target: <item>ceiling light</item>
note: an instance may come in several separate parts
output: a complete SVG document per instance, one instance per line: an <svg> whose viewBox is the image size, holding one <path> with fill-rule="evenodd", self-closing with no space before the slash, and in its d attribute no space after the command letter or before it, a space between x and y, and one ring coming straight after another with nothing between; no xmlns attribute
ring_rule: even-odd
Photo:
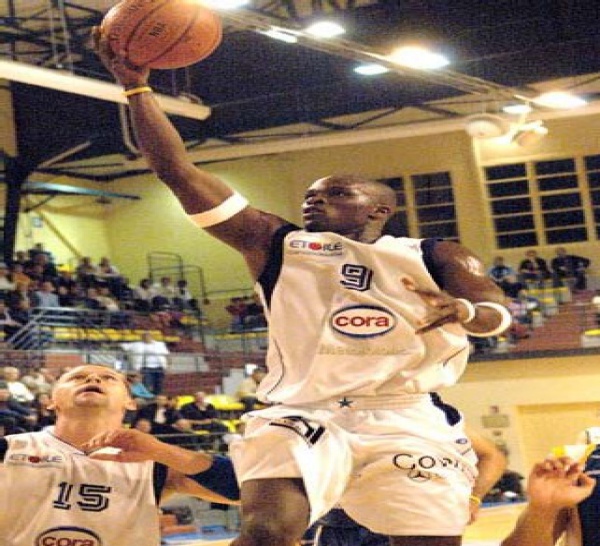
<svg viewBox="0 0 600 546"><path fill-rule="evenodd" d="M260 34L264 35L277 40L292 44L298 42L298 37L294 34L289 31L279 29L274 27L270 29L265 31L259 31Z"/></svg>
<svg viewBox="0 0 600 546"><path fill-rule="evenodd" d="M324 38L330 38L346 33L345 29L337 23L328 21L322 21L313 24L305 29L305 32L317 37Z"/></svg>
<svg viewBox="0 0 600 546"><path fill-rule="evenodd" d="M210 8L227 10L234 9L241 7L245 5L249 4L249 0L203 0L202 4Z"/></svg>
<svg viewBox="0 0 600 546"><path fill-rule="evenodd" d="M467 118L467 122L465 129L470 136L474 138L481 139L496 138L504 135L509 132L511 127L509 122L502 117L484 113L471 116Z"/></svg>
<svg viewBox="0 0 600 546"><path fill-rule="evenodd" d="M513 141L520 146L531 146L539 143L548 133L548 128L544 126L542 121L538 121L530 124L519 131L514 138Z"/></svg>
<svg viewBox="0 0 600 546"><path fill-rule="evenodd" d="M449 64L449 60L442 55L417 46L406 46L393 51L388 58L391 61L406 67L425 70L432 69L439 69Z"/></svg>
<svg viewBox="0 0 600 546"><path fill-rule="evenodd" d="M513 115L522 115L530 113L532 109L531 105L527 103L514 103L503 106L502 111L505 113Z"/></svg>
<svg viewBox="0 0 600 546"><path fill-rule="evenodd" d="M581 107L587 104L586 100L582 98L566 92L557 91L553 92L544 93L531 100L536 104L550 108L563 109L569 109Z"/></svg>
<svg viewBox="0 0 600 546"><path fill-rule="evenodd" d="M358 66L354 68L354 71L359 74L367 76L380 75L389 72L389 69L382 65L375 63L369 63L363 64Z"/></svg>

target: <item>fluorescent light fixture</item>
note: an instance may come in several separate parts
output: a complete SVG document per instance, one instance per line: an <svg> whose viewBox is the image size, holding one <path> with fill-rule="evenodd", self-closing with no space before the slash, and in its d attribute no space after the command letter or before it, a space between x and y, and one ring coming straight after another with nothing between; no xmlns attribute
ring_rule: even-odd
<svg viewBox="0 0 600 546"><path fill-rule="evenodd" d="M340 35L346 32L344 28L339 24L334 22L328 21L321 21L311 25L305 29L305 32L314 36L322 38L332 38Z"/></svg>
<svg viewBox="0 0 600 546"><path fill-rule="evenodd" d="M249 0L202 0L201 4L211 8L217 9L228 10L236 9L249 4Z"/></svg>
<svg viewBox="0 0 600 546"><path fill-rule="evenodd" d="M356 66L353 71L361 75L370 76L378 75L383 74L389 72L389 69L382 65L375 63L369 63Z"/></svg>
<svg viewBox="0 0 600 546"><path fill-rule="evenodd" d="M426 70L431 69L438 69L448 65L450 61L444 56L421 47L415 46L405 46L393 51L388 57L389 60L400 65L405 66L410 68Z"/></svg>
<svg viewBox="0 0 600 546"><path fill-rule="evenodd" d="M264 35L273 39L292 44L298 42L298 37L294 34L286 30L285 31L274 27L270 29L265 31L259 31L260 34Z"/></svg>
<svg viewBox="0 0 600 546"><path fill-rule="evenodd" d="M532 112L532 107L527 103L515 103L506 105L502 108L503 112L508 114L515 115L523 115Z"/></svg>
<svg viewBox="0 0 600 546"><path fill-rule="evenodd" d="M569 109L581 107L586 105L587 101L584 99L567 92L556 91L544 93L531 100L536 104L550 108L563 109Z"/></svg>

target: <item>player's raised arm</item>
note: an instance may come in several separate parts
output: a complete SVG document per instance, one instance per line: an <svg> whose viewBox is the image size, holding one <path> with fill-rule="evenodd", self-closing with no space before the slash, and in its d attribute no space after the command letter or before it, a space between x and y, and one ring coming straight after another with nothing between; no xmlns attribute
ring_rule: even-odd
<svg viewBox="0 0 600 546"><path fill-rule="evenodd" d="M148 85L149 69L132 65L111 50L108 41L96 27L94 34L96 51L106 67L123 87L128 98L132 121L139 147L152 169L177 197L188 215L202 228L244 254L255 276L261 272L273 232L286 222L280 218L249 206L245 199L217 177L196 167L189 159L185 146L180 136L158 104Z"/></svg>

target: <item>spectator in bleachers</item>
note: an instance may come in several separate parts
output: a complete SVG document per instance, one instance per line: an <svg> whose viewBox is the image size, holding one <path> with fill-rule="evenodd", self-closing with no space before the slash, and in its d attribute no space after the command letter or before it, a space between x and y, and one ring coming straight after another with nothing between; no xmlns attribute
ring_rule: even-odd
<svg viewBox="0 0 600 546"><path fill-rule="evenodd" d="M54 258L51 252L45 249L43 243L35 243L33 247L29 249L27 254L30 260L34 260L36 256L41 254L45 257L48 262L54 262Z"/></svg>
<svg viewBox="0 0 600 546"><path fill-rule="evenodd" d="M12 311L8 308L3 300L0 300L0 327L4 333L4 339L8 340L24 325L16 321L12 316Z"/></svg>
<svg viewBox="0 0 600 546"><path fill-rule="evenodd" d="M173 301L177 309L182 310L198 310L198 303L191 293L188 288L188 282L184 279L179 279L176 284L175 295Z"/></svg>
<svg viewBox="0 0 600 546"><path fill-rule="evenodd" d="M11 291L15 289L15 285L8 267L4 263L0 263L0 293L6 293Z"/></svg>
<svg viewBox="0 0 600 546"><path fill-rule="evenodd" d="M149 312L152 307L152 300L156 294L156 293L149 278L140 279L139 285L133 288L133 295L134 309L141 312Z"/></svg>
<svg viewBox="0 0 600 546"><path fill-rule="evenodd" d="M520 280L527 284L535 284L538 286L542 286L545 280L551 277L546 260L538 256L536 250L528 250L525 255L525 259L520 262L519 269Z"/></svg>
<svg viewBox="0 0 600 546"><path fill-rule="evenodd" d="M539 300L528 293L527 290L521 290L516 298L514 298L507 304L513 318L513 324L508 332L512 342L529 337L533 325L533 316L535 312L541 312L541 304Z"/></svg>
<svg viewBox="0 0 600 546"><path fill-rule="evenodd" d="M125 375L129 384L132 397L137 400L142 401L144 404L151 400L153 400L155 397L153 393L149 391L143 383L141 374L138 372L129 372Z"/></svg>
<svg viewBox="0 0 600 546"><path fill-rule="evenodd" d="M587 270L591 263L589 259L584 257L571 254L568 254L564 247L558 247L556 250L556 256L552 259L551 264L555 286L563 286L566 280L572 280L574 290L585 290L587 287Z"/></svg>
<svg viewBox="0 0 600 546"><path fill-rule="evenodd" d="M27 386L34 396L38 396L40 394L49 394L52 390L55 380L55 378L50 371L46 368L38 366L31 369L21 377L21 381Z"/></svg>
<svg viewBox="0 0 600 546"><path fill-rule="evenodd" d="M97 268L92 262L91 257L86 256L81 258L80 262L75 271L77 280L84 288L88 288L94 286L96 278Z"/></svg>
<svg viewBox="0 0 600 546"><path fill-rule="evenodd" d="M49 281L43 281L41 284L39 289L34 291L32 298L33 307L38 308L59 308L60 306L58 295L57 295L53 284Z"/></svg>
<svg viewBox="0 0 600 546"><path fill-rule="evenodd" d="M206 392L200 391L193 394L195 400L181 406L179 410L180 415L189 423L194 431L205 431L209 432L205 446L212 446L216 443L223 444L223 435L229 431L228 427L218 418L218 413L214 405L206 402Z"/></svg>
<svg viewBox="0 0 600 546"><path fill-rule="evenodd" d="M33 305L33 300L32 295L35 284L34 282L30 280L29 284L25 284L19 281L16 284L15 290L7 294L6 298L6 302L9 308L13 311L18 308L21 301L26 301L30 309Z"/></svg>
<svg viewBox="0 0 600 546"><path fill-rule="evenodd" d="M173 434L190 431L190 426L181 415L178 410L174 408L167 395L156 395L155 401L148 404L140 408L137 413L134 424L140 419L147 419L151 424L151 430L152 434Z"/></svg>
<svg viewBox="0 0 600 546"><path fill-rule="evenodd" d="M59 269L57 278L55 280L54 284L57 289L63 287L70 291L78 286L78 284L72 272L68 268L62 267L64 268Z"/></svg>
<svg viewBox="0 0 600 546"><path fill-rule="evenodd" d="M21 404L15 400L5 382L0 382L0 418L4 419L8 418L13 420L15 426L19 428L21 431L30 430L36 424L36 417L32 410Z"/></svg>
<svg viewBox="0 0 600 546"><path fill-rule="evenodd" d="M18 368L10 366L5 366L2 370L3 380L13 399L20 404L29 405L34 400L34 396L27 386L20 380L20 372Z"/></svg>
<svg viewBox="0 0 600 546"><path fill-rule="evenodd" d="M11 279L14 285L12 290L16 289L17 283L21 283L28 287L32 281L30 277L24 272L24 266L19 263L13 263L10 268Z"/></svg>
<svg viewBox="0 0 600 546"><path fill-rule="evenodd" d="M84 306L83 301L84 298L81 295L79 287L76 285L70 288L66 286L59 286L57 289L57 294L59 301L60 308L61 307L73 308L77 307Z"/></svg>
<svg viewBox="0 0 600 546"><path fill-rule="evenodd" d="M26 267L29 261L28 253L25 251L21 250L17 250L14 255L14 257L11 263L11 267L15 265L15 264L19 264L24 268Z"/></svg>
<svg viewBox="0 0 600 546"><path fill-rule="evenodd" d="M242 380L238 388L236 395L238 399L244 406L244 412L252 411L255 407L255 406L259 401L256 395L260 383L266 374L266 369L257 366L248 377Z"/></svg>
<svg viewBox="0 0 600 546"><path fill-rule="evenodd" d="M28 299L20 299L15 301L15 306L10 308L10 313L13 324L5 325L6 341L8 342L16 349L27 349L30 341L28 336L23 336L19 335L20 329L29 322L31 315L30 303Z"/></svg>
<svg viewBox="0 0 600 546"><path fill-rule="evenodd" d="M510 266L505 263L503 257L499 256L494 258L493 265L489 268L487 273L490 278L499 286L504 290L504 284L510 279L516 277L516 271Z"/></svg>
<svg viewBox="0 0 600 546"><path fill-rule="evenodd" d="M102 257L98 265L96 275L96 282L101 286L106 286L109 288L111 293L117 297L120 297L121 287L123 283L123 278L118 268L111 263L110 259L106 257Z"/></svg>
<svg viewBox="0 0 600 546"><path fill-rule="evenodd" d="M171 277L163 276L158 283L153 286L154 290L154 296L152 299L152 306L153 310L170 309L174 304L174 299L176 296L176 289L172 282Z"/></svg>
<svg viewBox="0 0 600 546"><path fill-rule="evenodd" d="M121 344L121 346L128 356L130 363L134 370L140 371L142 376L144 385L152 392L156 395L161 394L166 370L168 366L168 360L169 350L164 342L155 340L150 332L144 332L140 341L125 343Z"/></svg>
<svg viewBox="0 0 600 546"><path fill-rule="evenodd" d="M244 318L246 314L247 305L245 299L241 297L231 297L229 305L225 306L227 311L231 316L230 328L232 332L238 332L243 330L244 326Z"/></svg>
<svg viewBox="0 0 600 546"><path fill-rule="evenodd" d="M254 294L252 300L246 303L245 312L242 319L243 323L243 327L245 330L260 329L266 328L267 326L266 318L264 313L264 309L257 294Z"/></svg>

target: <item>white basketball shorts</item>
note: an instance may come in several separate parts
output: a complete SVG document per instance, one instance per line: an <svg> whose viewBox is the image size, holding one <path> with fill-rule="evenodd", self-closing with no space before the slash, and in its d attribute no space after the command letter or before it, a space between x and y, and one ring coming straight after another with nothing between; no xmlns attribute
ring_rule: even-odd
<svg viewBox="0 0 600 546"><path fill-rule="evenodd" d="M476 457L460 423L450 426L442 410L433 405L428 395L411 395L394 404L394 409L373 409L372 399L366 404L353 401L350 407L339 407L339 401L314 408L278 405L249 414L245 437L231 445L230 450L239 481L286 477L303 479L311 506L311 524L326 513L337 503L355 520L375 532L396 536L461 536L469 518L469 497L476 474Z"/></svg>

